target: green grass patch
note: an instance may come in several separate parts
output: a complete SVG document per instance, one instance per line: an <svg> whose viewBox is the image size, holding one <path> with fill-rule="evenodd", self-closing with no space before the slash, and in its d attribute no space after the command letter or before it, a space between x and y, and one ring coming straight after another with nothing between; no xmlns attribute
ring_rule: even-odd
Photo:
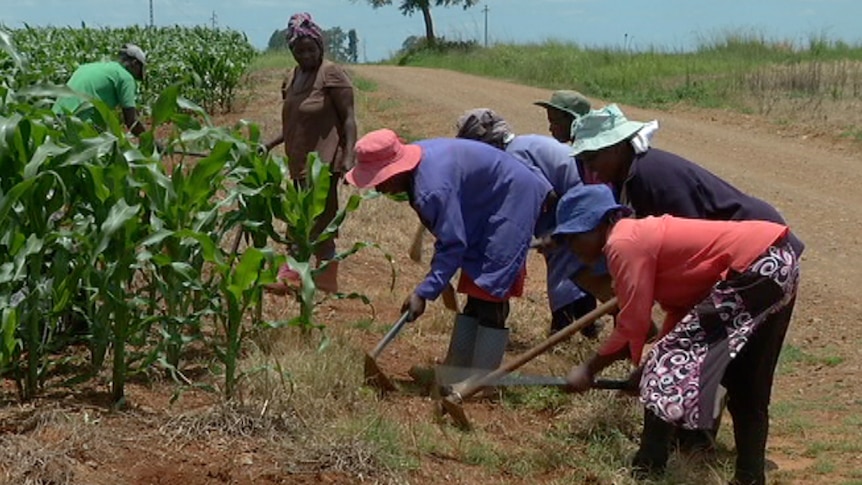
<svg viewBox="0 0 862 485"><path fill-rule="evenodd" d="M817 473L822 474L830 474L834 472L836 468L834 462L828 459L822 457L817 459L812 469Z"/></svg>
<svg viewBox="0 0 862 485"><path fill-rule="evenodd" d="M406 440L397 422L380 415L374 415L367 421L361 421L357 423L361 426L359 435L363 441L370 444L375 451L375 458L387 469L398 471L406 471L418 469L419 463L416 457L407 453Z"/></svg>
<svg viewBox="0 0 862 485"><path fill-rule="evenodd" d="M296 64L294 59L289 51L264 51L252 60L249 66L249 71L252 72L263 70L278 69L288 69L294 67Z"/></svg>
<svg viewBox="0 0 862 485"><path fill-rule="evenodd" d="M378 88L378 84L374 81L369 79L357 76L353 76L352 81L355 88L359 91L368 93L372 92L376 92Z"/></svg>
<svg viewBox="0 0 862 485"><path fill-rule="evenodd" d="M554 41L528 45L499 44L489 48L451 49L420 49L401 54L392 61L399 64L450 69L488 77L495 77L552 89L576 89L588 95L639 106L663 106L683 102L704 107L726 107L763 112L773 107L764 103L764 95L777 93L786 98L819 96L828 99L856 98L862 90L862 46L830 41L821 37L812 37L804 47L791 42L770 40L756 33L730 32L711 40L704 40L694 51L678 51L652 47L636 51L624 48L585 47L577 44Z"/></svg>
<svg viewBox="0 0 862 485"><path fill-rule="evenodd" d="M844 358L836 353L837 351L833 349L825 349L826 355L820 356L805 351L798 347L789 344L784 346L780 355L778 365L778 369L780 373L786 373L791 372L795 369L797 365L834 367L844 362Z"/></svg>
<svg viewBox="0 0 862 485"><path fill-rule="evenodd" d="M556 412L566 406L571 402L571 396L566 394L555 388L550 388L538 387L532 388L528 387L519 389L515 387L504 389L503 396L503 401L506 406L513 408L524 408L534 411L543 411Z"/></svg>

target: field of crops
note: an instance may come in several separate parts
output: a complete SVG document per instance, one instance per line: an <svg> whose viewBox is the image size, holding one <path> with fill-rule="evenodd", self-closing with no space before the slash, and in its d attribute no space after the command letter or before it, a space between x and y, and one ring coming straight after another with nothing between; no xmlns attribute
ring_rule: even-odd
<svg viewBox="0 0 862 485"><path fill-rule="evenodd" d="M115 59L119 48L125 43L135 43L148 53L148 77L142 85L141 100L147 106L170 85L177 83L181 84L181 95L199 104L209 112L231 110L240 82L256 52L243 33L225 29L216 30L203 27L166 27L150 28L137 26L121 28L85 28L55 27L25 28L11 31L12 38L28 67L28 83L46 82L56 84L64 84L79 65L90 62Z"/></svg>
<svg viewBox="0 0 862 485"><path fill-rule="evenodd" d="M287 325L313 330L314 275L327 267L313 268L308 263L317 246L335 235L346 214L356 209L361 199L355 195L322 234L312 237L313 223L322 212L330 184L328 167L311 155L307 182L302 189L289 180L284 159L259 153L260 133L256 125L242 124L232 129L214 127L205 111L179 95L194 92L189 84L170 84L171 78L155 76L149 87L153 98L150 127L138 140L127 134L116 115L104 103L92 101L108 128L103 131L75 117L55 117L50 109L54 99L69 92L65 87L32 83L62 80L79 58L72 49L58 58L36 59L34 46L24 42L32 54L18 54L9 35L0 30L0 49L6 56L0 84L0 258L0 376L15 380L21 399L33 398L49 382L60 385L88 380L110 365L113 402L122 403L127 375L161 370L184 385L201 385L184 376L183 357L191 347L212 356L212 370L224 379L216 386L208 373L205 384L231 397L241 376L236 364L248 334ZM260 313L263 285L272 282L284 261L301 276L300 315L280 322L264 322ZM114 46L126 39L139 41L153 52L154 75L177 52L222 59L219 48L195 48L165 29L158 41L144 37L146 30L130 30L99 46ZM74 35L74 31L46 30L43 45L87 50L89 31L77 37L79 44L62 41L53 35ZM190 61L204 80L210 63ZM366 245L358 244L335 258L343 259ZM157 131L166 152L155 151ZM172 153L181 151L199 153L191 159ZM282 244L291 244L291 257L282 255ZM194 29L183 35L205 35L209 31ZM37 31L18 31L18 39ZM152 91L154 86L165 86L161 92Z"/></svg>

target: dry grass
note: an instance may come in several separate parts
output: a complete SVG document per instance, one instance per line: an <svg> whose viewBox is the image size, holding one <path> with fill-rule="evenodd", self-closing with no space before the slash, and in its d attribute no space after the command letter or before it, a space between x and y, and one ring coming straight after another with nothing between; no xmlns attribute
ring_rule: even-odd
<svg viewBox="0 0 862 485"><path fill-rule="evenodd" d="M74 476L73 461L68 455L69 449L68 445L48 446L42 442L25 435L7 435L0 437L0 483L11 485L64 485L73 483Z"/></svg>

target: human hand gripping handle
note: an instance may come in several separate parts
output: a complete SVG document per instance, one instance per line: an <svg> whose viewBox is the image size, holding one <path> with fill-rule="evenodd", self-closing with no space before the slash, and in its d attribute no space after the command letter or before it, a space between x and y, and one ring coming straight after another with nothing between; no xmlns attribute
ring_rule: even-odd
<svg viewBox="0 0 862 485"><path fill-rule="evenodd" d="M413 322L424 313L426 306L426 300L415 293L412 293L406 298L401 307L401 313L409 312L408 321Z"/></svg>
<svg viewBox="0 0 862 485"><path fill-rule="evenodd" d="M566 378L567 383L566 390L575 393L582 393L591 389L592 387L594 377L588 366L585 363L572 368Z"/></svg>

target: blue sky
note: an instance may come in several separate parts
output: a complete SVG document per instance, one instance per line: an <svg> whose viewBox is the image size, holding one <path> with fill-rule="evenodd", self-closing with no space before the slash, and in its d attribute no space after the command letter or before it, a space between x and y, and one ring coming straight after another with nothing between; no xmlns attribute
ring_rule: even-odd
<svg viewBox="0 0 862 485"><path fill-rule="evenodd" d="M630 46L637 49L653 45L671 49L689 49L700 40L714 38L729 30L752 30L771 38L804 43L812 36L820 35L862 44L862 1L856 0L540 0L486 0L489 8L489 36L491 42L535 42L553 38L592 45ZM407 36L425 34L421 16L403 17L395 6L373 9L363 0L153 0L156 25L209 24L215 11L217 24L245 31L254 45L264 47L273 30L283 27L291 13L308 10L324 28L336 26L356 29L362 42L360 56L372 61L382 59L398 49ZM150 0L0 0L0 24L18 28L25 23L33 25L80 25L81 20L92 26L117 26L148 23ZM483 39L484 19L481 4L465 11L459 7L433 10L437 34L460 39Z"/></svg>

